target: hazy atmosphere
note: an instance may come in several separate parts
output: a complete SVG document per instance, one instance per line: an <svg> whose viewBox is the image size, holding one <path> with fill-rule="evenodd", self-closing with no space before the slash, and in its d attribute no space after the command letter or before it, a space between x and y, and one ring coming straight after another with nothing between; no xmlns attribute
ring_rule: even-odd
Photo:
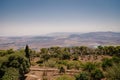
<svg viewBox="0 0 120 80"><path fill-rule="evenodd" d="M0 80L120 80L120 0L0 0Z"/></svg>
<svg viewBox="0 0 120 80"><path fill-rule="evenodd" d="M88 32L103 31L107 31L120 32L120 0L0 0L0 36L13 36L32 35L36 35L45 34L53 32Z"/></svg>

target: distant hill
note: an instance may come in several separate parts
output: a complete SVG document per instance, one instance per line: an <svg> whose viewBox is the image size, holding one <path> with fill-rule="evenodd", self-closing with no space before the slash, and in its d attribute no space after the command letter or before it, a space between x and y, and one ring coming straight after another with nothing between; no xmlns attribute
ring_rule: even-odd
<svg viewBox="0 0 120 80"><path fill-rule="evenodd" d="M31 48L37 50L38 50L43 47L59 46L82 46L82 45L91 47L95 47L99 45L120 45L120 32L98 32L82 33L64 33L66 32L62 33L62 32L60 33L52 33L42 36L44 35L40 36L31 36L15 37L0 37L0 49L7 49L12 48L16 49L25 48L23 47L27 44L30 45Z"/></svg>
<svg viewBox="0 0 120 80"><path fill-rule="evenodd" d="M110 42L111 43L116 42L114 43L119 43L120 39L120 33L110 32L93 32L89 33L86 33L78 35L77 34L73 34L69 36L70 39L77 38L79 40L87 40L89 43L89 41L93 41L98 42L96 41L102 42L106 42L104 43Z"/></svg>

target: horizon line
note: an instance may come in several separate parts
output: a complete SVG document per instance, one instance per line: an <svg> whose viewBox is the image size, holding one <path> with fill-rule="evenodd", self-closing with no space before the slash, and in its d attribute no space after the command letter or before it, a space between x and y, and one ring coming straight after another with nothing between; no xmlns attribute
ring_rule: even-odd
<svg viewBox="0 0 120 80"><path fill-rule="evenodd" d="M52 32L41 34L37 34L25 35L0 35L0 37L23 37L36 36L47 36L51 34L55 34L58 33L58 34L62 33L60 34L65 33L72 33L70 34L75 33L84 33L82 34L87 33L89 33L102 32L104 33L105 32L118 33L120 33L120 31L95 31L83 32L69 32L65 31L67 32Z"/></svg>

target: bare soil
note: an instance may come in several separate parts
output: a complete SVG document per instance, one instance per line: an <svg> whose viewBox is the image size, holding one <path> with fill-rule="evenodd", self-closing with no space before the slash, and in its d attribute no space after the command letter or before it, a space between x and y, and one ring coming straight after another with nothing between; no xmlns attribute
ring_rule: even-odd
<svg viewBox="0 0 120 80"><path fill-rule="evenodd" d="M44 80L42 79L47 78L47 80L54 80L55 78L61 76L59 75L64 75L60 73L59 74L59 70L55 68L40 67L37 63L36 65L30 67L30 72L26 74L25 73L26 79L24 80ZM109 56L104 56L106 55L102 56L101 55L99 56L98 54L97 59L94 59L93 56L94 55L90 56L84 56L84 57L82 60L80 56L79 59L82 63L89 62L102 62L100 61L104 58L112 58ZM68 75L73 76L81 71L79 70L66 70L66 73L64 74ZM35 62L36 62L40 59L38 58L36 58L32 61Z"/></svg>

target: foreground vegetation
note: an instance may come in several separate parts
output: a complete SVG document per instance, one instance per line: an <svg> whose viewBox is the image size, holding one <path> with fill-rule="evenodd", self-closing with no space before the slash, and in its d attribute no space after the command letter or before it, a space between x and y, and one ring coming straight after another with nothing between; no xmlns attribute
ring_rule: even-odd
<svg viewBox="0 0 120 80"><path fill-rule="evenodd" d="M24 74L29 72L29 68L31 64L31 66L39 65L40 68L54 68L59 69L59 74L61 74L53 79L55 80L99 80L103 79L110 80L120 80L120 46L99 46L96 48L91 48L83 46L69 47L57 47L43 48L39 51L41 52L37 52L28 48L30 47L26 45L26 46L25 50L19 50L15 51L11 49L7 50L0 50L0 79L3 80L24 80ZM67 70L72 70L74 74L73 76L67 74ZM43 80L47 80L50 79L45 76L47 75L43 75ZM40 59L36 61L38 62L34 62L34 59L37 59L35 58ZM75 73L75 71L77 71L80 73Z"/></svg>
<svg viewBox="0 0 120 80"><path fill-rule="evenodd" d="M36 63L38 63L40 67L47 67L56 68L60 69L60 74L62 71L65 75L66 74L66 70L77 70L81 72L79 74L75 74L73 80L99 80L103 79L114 80L119 80L120 78L120 72L119 74L120 68L120 46L115 46L117 47L111 46L98 46L98 48L91 48L83 46L78 47L79 46L75 47L58 47L42 48L40 51L40 60ZM63 76L62 75L60 79L60 77L55 80L70 80ZM66 79L61 79L61 78L65 78Z"/></svg>
<svg viewBox="0 0 120 80"><path fill-rule="evenodd" d="M23 80L24 80L25 77L24 76L25 73L29 72L30 63L28 57L26 55L25 51L23 50L14 51L11 49L7 50L0 50L0 80L20 80L18 79Z"/></svg>

